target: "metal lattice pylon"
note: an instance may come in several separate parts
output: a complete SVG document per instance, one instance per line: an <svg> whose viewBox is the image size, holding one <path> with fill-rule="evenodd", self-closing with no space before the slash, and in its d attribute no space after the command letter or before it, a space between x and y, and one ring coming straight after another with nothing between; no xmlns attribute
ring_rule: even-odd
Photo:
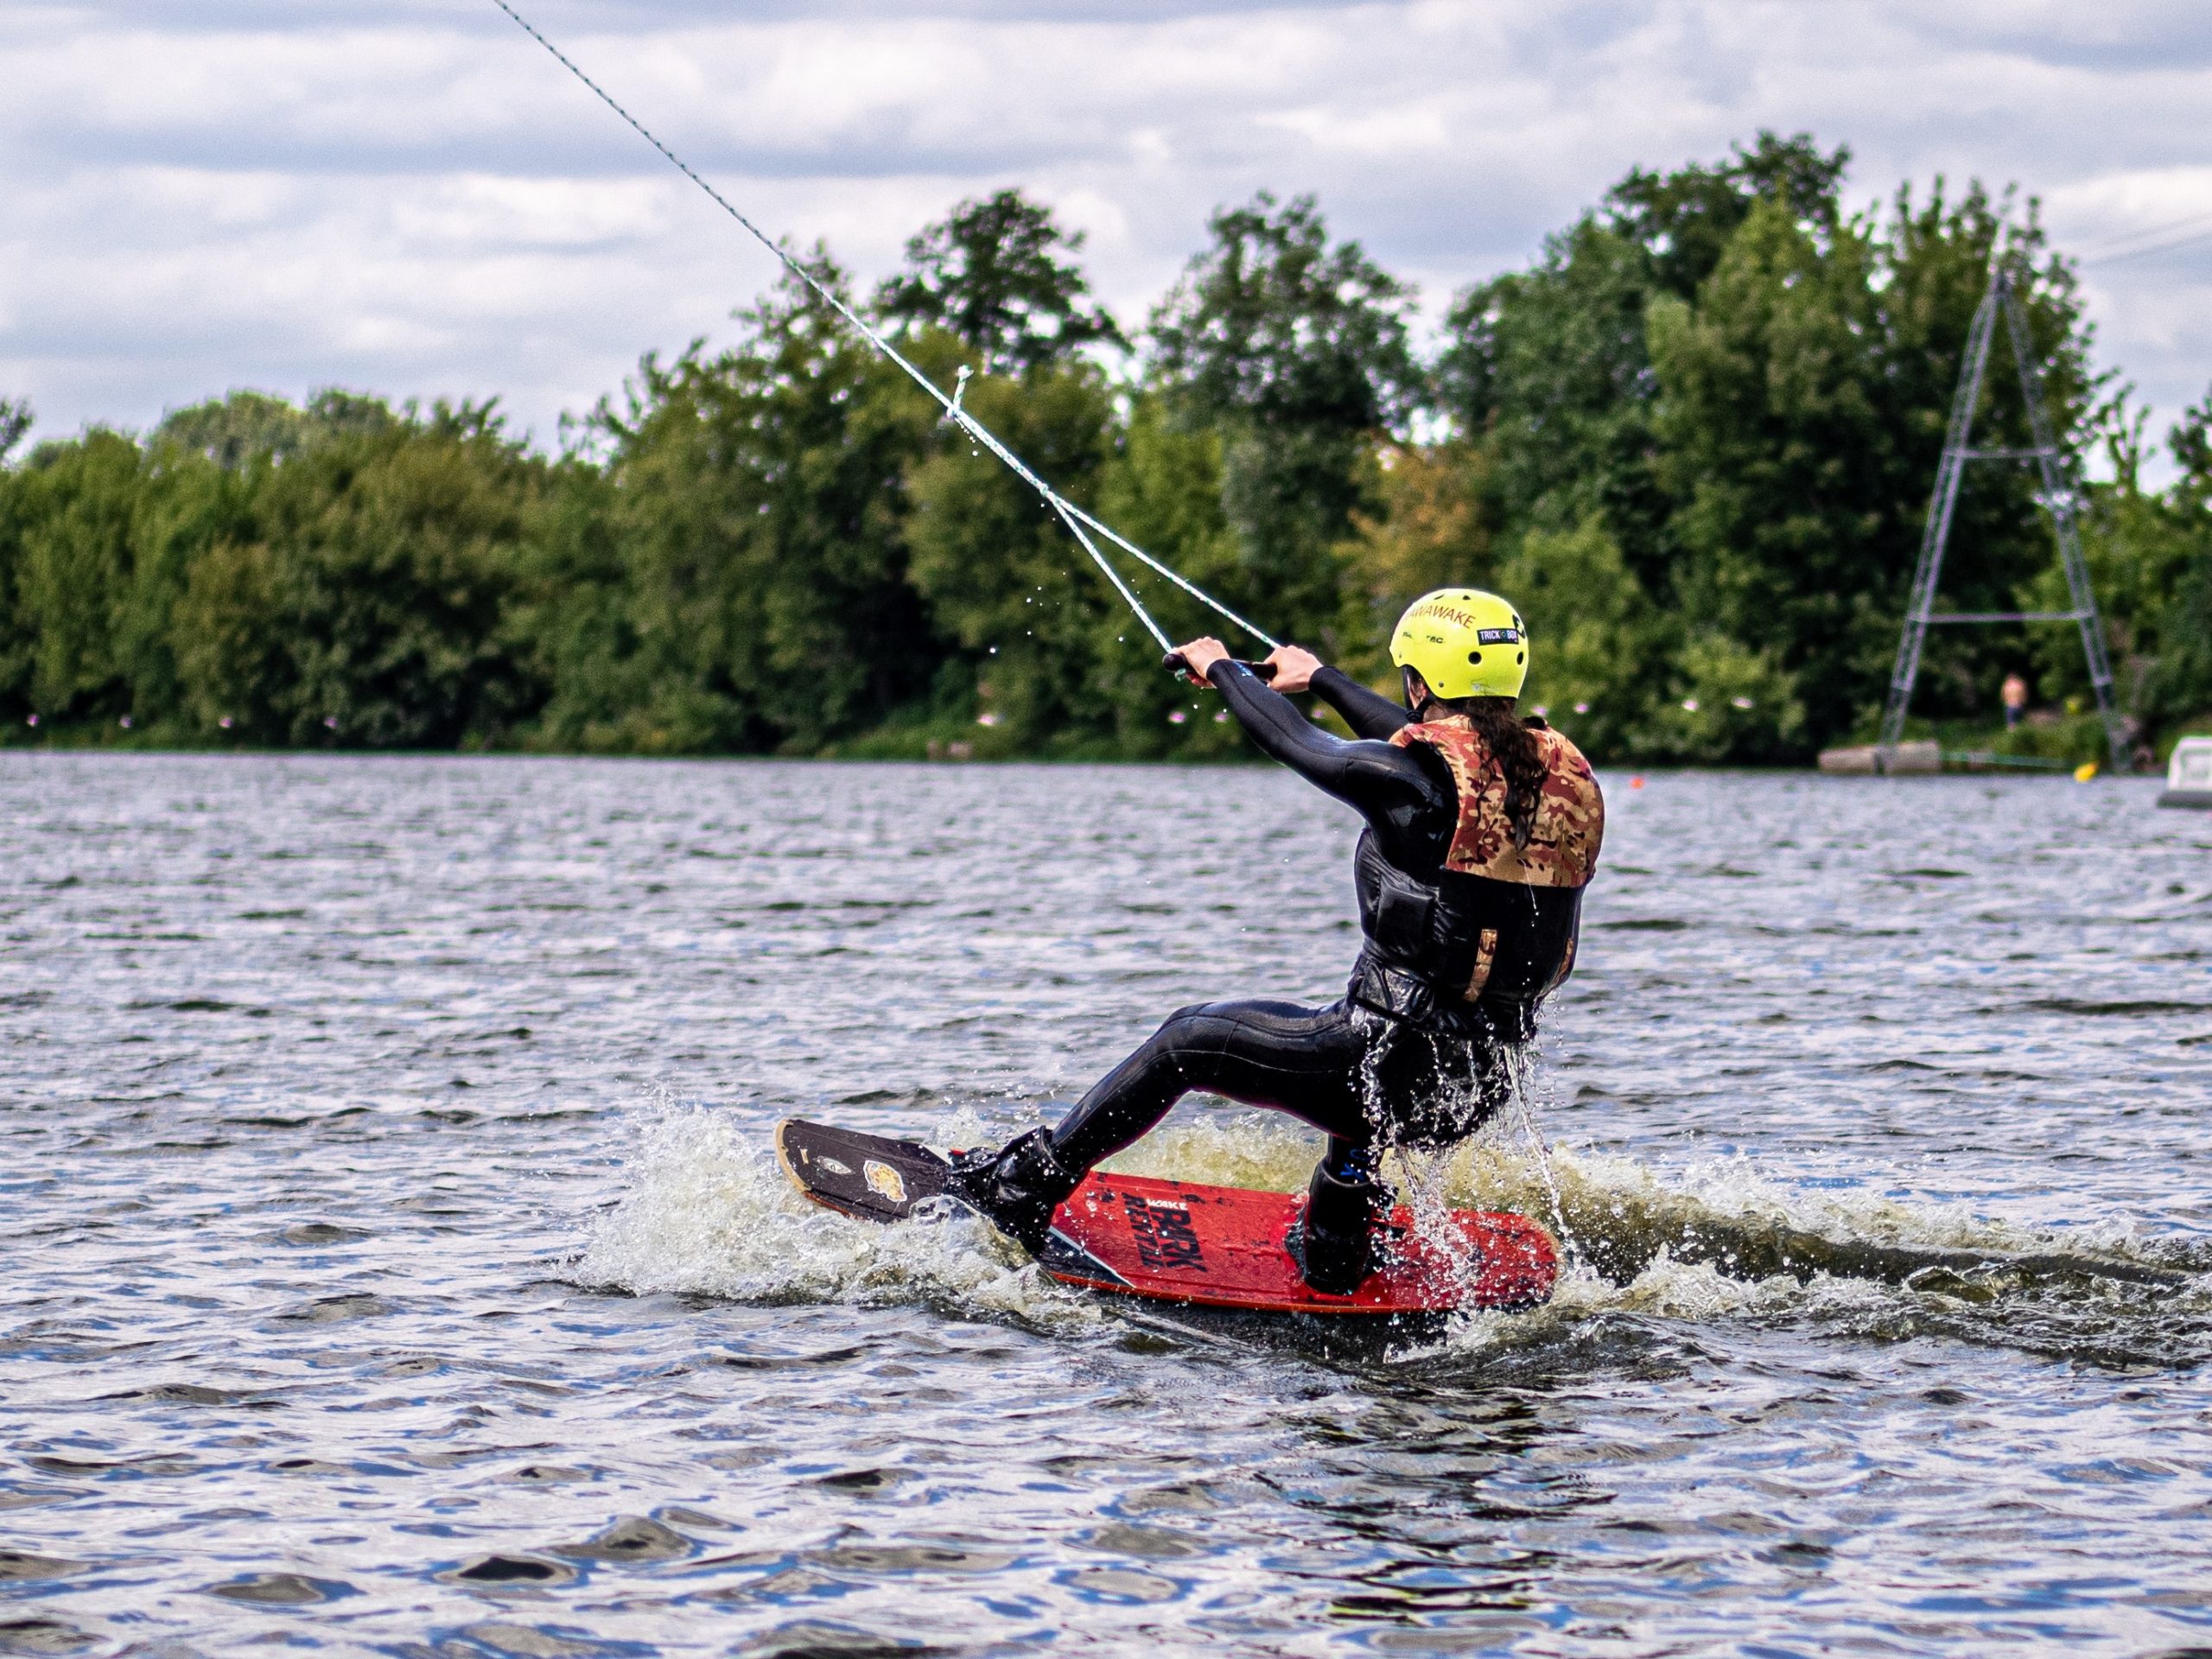
<svg viewBox="0 0 2212 1659"><path fill-rule="evenodd" d="M2132 747L2114 700L2111 668L2078 534L2075 492L2062 471L2063 457L2049 423L2025 316L2008 272L1999 266L1973 318L1929 508L1879 735L1879 747L1893 749L1899 741L1929 626L2012 622L2073 622L2078 627L2114 772L2132 770ZM1943 557L1967 461L2032 461L2039 467L2041 502L2051 516L2073 607L2069 611L2037 613L1937 613L1934 608ZM1973 448L1969 443L1993 338L2000 311L2005 324L2030 422L2033 447L2026 449Z"/></svg>

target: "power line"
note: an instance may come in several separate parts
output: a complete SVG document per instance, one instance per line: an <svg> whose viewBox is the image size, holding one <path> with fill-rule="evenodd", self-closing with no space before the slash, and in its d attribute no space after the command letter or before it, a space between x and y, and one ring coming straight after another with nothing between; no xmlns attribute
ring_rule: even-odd
<svg viewBox="0 0 2212 1659"><path fill-rule="evenodd" d="M2212 213L2200 211L2160 224L2116 232L2090 241L2086 248L2075 255L2075 264L2085 266L2107 263L2158 251L2163 247L2181 245L2212 232ZM2164 238L2182 233L2170 244Z"/></svg>
<svg viewBox="0 0 2212 1659"><path fill-rule="evenodd" d="M2184 230L2195 226L2206 217L2202 213L2194 213L2164 224L2111 232L2102 238L2091 239L2083 257L2100 257L2130 243L2142 238L2159 237L2177 230Z"/></svg>
<svg viewBox="0 0 2212 1659"><path fill-rule="evenodd" d="M2212 217L2209 217L2186 233L2166 241L2155 241L2146 245L2082 257L2076 262L2082 268L2107 265L2136 258L2174 251L2212 237Z"/></svg>

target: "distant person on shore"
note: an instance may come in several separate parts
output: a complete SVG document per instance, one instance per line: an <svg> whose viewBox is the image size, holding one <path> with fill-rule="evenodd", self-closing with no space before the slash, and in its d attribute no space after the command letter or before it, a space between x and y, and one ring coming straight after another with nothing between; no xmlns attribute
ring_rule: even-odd
<svg viewBox="0 0 2212 1659"><path fill-rule="evenodd" d="M2008 675L2002 685L2000 696L2005 712L2005 726L2008 731L2017 728L2024 715L2029 700L2029 688L2024 679L2017 672Z"/></svg>
<svg viewBox="0 0 2212 1659"><path fill-rule="evenodd" d="M1192 678L1212 686L1262 749L1366 819L1353 868L1363 942L1344 998L1319 1009L1266 1000L1185 1007L1094 1087L1056 1128L1032 1130L996 1152L973 1151L957 1160L951 1190L1034 1252L1048 1239L1053 1211L1094 1165L1148 1133L1185 1093L1197 1089L1300 1116L1328 1135L1326 1153L1311 1179L1300 1248L1301 1273L1315 1289L1349 1294L1373 1268L1373 1234L1390 1206L1377 1166L1387 1147L1441 1147L1471 1134L1511 1093L1510 1051L1534 1037L1540 1003L1567 976L1574 959L1583 889L1593 874L1603 835L1603 798L1585 757L1539 717L1515 715L1530 650L1522 619L1503 598L1464 588L1430 593L1404 613L1390 645L1405 696L1402 708L1294 645L1272 652L1273 689L1209 637L1180 647ZM1285 695L1311 689L1337 710L1357 735L1345 741L1318 729ZM1224 955L1251 947L1224 938Z"/></svg>

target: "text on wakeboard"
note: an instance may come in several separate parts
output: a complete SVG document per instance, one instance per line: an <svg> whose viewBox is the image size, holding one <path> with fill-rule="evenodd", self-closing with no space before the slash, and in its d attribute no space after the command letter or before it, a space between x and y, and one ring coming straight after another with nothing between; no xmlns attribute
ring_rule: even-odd
<svg viewBox="0 0 2212 1659"><path fill-rule="evenodd" d="M1206 1270L1189 1209L1126 1193L1122 1196L1140 1261L1149 1268Z"/></svg>

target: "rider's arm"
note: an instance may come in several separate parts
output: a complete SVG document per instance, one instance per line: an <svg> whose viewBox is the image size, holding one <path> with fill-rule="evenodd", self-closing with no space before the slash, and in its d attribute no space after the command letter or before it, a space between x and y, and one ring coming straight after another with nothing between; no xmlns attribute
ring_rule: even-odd
<svg viewBox="0 0 2212 1659"><path fill-rule="evenodd" d="M1211 664L1207 677L1261 749L1332 796L1357 809L1394 852L1416 860L1425 853L1433 856L1449 839L1458 805L1448 776L1425 754L1373 739L1342 740L1315 728L1295 706L1240 665L1225 659Z"/></svg>
<svg viewBox="0 0 2212 1659"><path fill-rule="evenodd" d="M1412 718L1402 705L1371 690L1334 667L1325 666L1314 672L1309 682L1310 689L1338 713L1358 738L1386 740Z"/></svg>

